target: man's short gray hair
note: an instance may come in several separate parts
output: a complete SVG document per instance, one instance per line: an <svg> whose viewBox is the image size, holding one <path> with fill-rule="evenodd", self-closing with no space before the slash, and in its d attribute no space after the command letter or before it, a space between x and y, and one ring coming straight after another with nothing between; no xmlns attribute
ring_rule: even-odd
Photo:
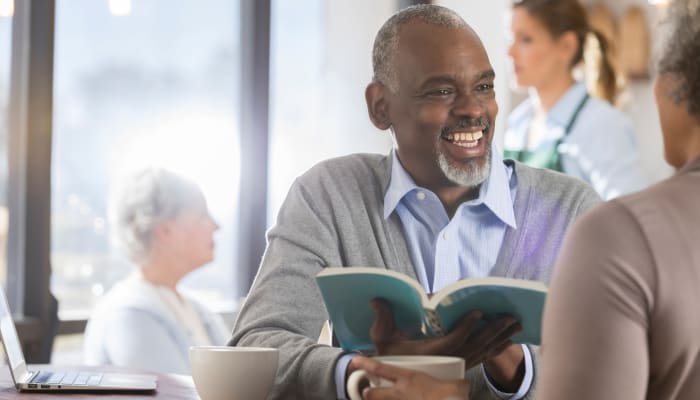
<svg viewBox="0 0 700 400"><path fill-rule="evenodd" d="M419 20L428 24L457 29L471 29L465 21L454 11L445 7L434 5L416 5L402 9L387 20L379 30L374 42L372 58L373 66L374 81L379 82L386 86L394 93L398 92L398 77L394 60L398 49L399 41L399 34L401 27L414 20Z"/></svg>
<svg viewBox="0 0 700 400"><path fill-rule="evenodd" d="M201 189L194 183L170 171L159 168L148 168L138 172L124 182L123 186L118 188L112 200L110 215L118 242L124 249L131 260L138 264L147 261L151 253L153 232L155 228L159 223L172 220L178 216L180 212L195 206L197 201L203 197Z"/></svg>
<svg viewBox="0 0 700 400"><path fill-rule="evenodd" d="M687 101L688 113L700 122L700 0L674 0L669 4L665 21L667 32L667 37L659 55L659 73L670 73L677 82L671 94L672 100L677 103Z"/></svg>

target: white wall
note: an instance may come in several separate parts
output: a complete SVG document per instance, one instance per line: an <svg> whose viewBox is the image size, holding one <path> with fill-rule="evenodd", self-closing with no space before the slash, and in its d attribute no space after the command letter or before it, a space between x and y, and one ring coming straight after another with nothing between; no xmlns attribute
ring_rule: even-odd
<svg viewBox="0 0 700 400"><path fill-rule="evenodd" d="M268 224L274 223L279 208L295 178L323 159L359 152L388 153L391 147L390 133L376 129L370 122L365 104L364 91L372 76L371 55L374 37L380 27L396 10L397 0L355 0L351 2L316 0L303 0L301 7L298 2L280 0L273 3L272 65L271 84L271 129L269 175Z"/></svg>
<svg viewBox="0 0 700 400"><path fill-rule="evenodd" d="M372 66L371 55L375 36L381 26L398 8L397 0L354 0L350 2L342 1L326 1L327 41L325 60L326 66L324 103L327 107L324 113L328 126L342 126L343 140L336 140L334 151L338 154L347 154L357 152L366 152L387 153L391 147L390 132L377 130L369 119L364 94L365 89L372 79Z"/></svg>

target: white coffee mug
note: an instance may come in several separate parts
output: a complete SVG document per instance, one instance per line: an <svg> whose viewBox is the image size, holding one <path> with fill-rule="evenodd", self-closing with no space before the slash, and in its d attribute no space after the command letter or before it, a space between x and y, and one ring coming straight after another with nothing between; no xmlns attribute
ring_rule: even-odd
<svg viewBox="0 0 700 400"><path fill-rule="evenodd" d="M272 387L278 366L278 349L269 348L220 346L192 346L189 350L192 377L197 391L202 400L264 400Z"/></svg>
<svg viewBox="0 0 700 400"><path fill-rule="evenodd" d="M458 357L440 356L380 356L372 358L378 361L400 367L423 372L435 378L445 380L452 380L463 379L465 366L463 359ZM369 381L371 387L388 387L394 384L390 381L368 374L365 370L357 370L352 373L348 379L346 387L351 400L362 400L359 385L365 379Z"/></svg>

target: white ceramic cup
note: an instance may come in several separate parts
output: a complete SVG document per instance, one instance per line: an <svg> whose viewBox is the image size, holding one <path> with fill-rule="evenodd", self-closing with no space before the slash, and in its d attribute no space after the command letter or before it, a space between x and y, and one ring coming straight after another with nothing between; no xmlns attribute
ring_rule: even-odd
<svg viewBox="0 0 700 400"><path fill-rule="evenodd" d="M447 380L452 380L463 379L465 366L463 359L458 357L440 356L378 356L372 358L378 361L389 364L426 373L438 379ZM360 383L365 379L369 381L371 387L388 387L394 384L390 381L368 374L365 370L357 370L352 373L348 379L346 387L351 400L363 400L359 388Z"/></svg>
<svg viewBox="0 0 700 400"><path fill-rule="evenodd" d="M194 384L197 391L202 400L264 400L272 387L278 366L278 350L273 348L240 347L222 346L194 346L189 349L190 362Z"/></svg>

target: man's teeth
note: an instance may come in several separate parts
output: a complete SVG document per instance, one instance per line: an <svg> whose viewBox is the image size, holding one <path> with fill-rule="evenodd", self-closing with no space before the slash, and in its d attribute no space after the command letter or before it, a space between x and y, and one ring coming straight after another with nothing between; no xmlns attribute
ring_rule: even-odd
<svg viewBox="0 0 700 400"><path fill-rule="evenodd" d="M478 141L474 141L470 142L451 142L455 145L460 147L469 148L475 147L478 145Z"/></svg>
<svg viewBox="0 0 700 400"><path fill-rule="evenodd" d="M447 139L454 142L475 142L483 137L483 131L468 133L460 133L448 134ZM475 147L476 143L468 143L474 145ZM460 145L462 143L454 143ZM471 147L470 145L465 147Z"/></svg>

